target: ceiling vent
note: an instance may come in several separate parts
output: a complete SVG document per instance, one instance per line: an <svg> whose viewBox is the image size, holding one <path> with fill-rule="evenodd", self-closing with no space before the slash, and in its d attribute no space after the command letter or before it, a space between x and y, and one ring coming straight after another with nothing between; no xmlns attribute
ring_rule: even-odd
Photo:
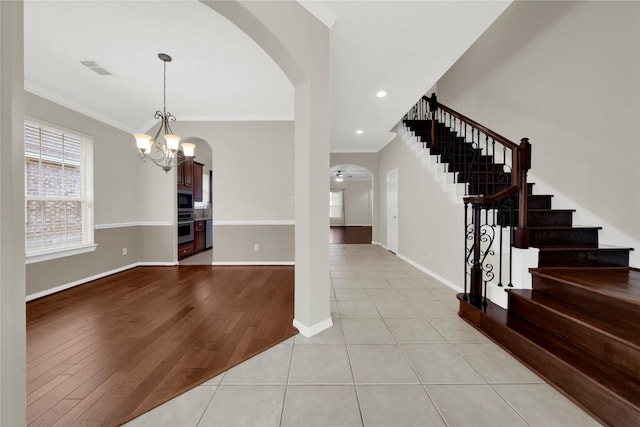
<svg viewBox="0 0 640 427"><path fill-rule="evenodd" d="M94 61L80 61L82 65L83 65L87 67L95 72L100 75L111 75L113 74L100 66Z"/></svg>

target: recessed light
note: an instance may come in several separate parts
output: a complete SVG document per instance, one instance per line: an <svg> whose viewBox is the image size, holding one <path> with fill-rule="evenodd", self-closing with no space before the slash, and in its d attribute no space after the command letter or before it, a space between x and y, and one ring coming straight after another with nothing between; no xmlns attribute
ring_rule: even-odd
<svg viewBox="0 0 640 427"><path fill-rule="evenodd" d="M363 134L363 130L362 129L358 129L357 131L356 129L356 134Z"/></svg>
<svg viewBox="0 0 640 427"><path fill-rule="evenodd" d="M386 96L387 94L387 92L382 90L376 93L376 95L378 98L382 98Z"/></svg>

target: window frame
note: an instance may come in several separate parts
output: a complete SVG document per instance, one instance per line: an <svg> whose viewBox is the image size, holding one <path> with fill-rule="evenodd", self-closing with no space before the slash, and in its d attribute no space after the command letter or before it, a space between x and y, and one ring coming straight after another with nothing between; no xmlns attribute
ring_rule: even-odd
<svg viewBox="0 0 640 427"><path fill-rule="evenodd" d="M27 207L30 200L40 200L44 196L31 196L27 194L27 164L26 137L26 126L30 126L70 135L79 139L81 148L80 171L81 199L82 205L82 242L78 244L68 244L60 247L28 251L26 249L26 241L27 237L25 228L25 262L28 264L65 257L95 251L97 246L94 239L94 192L93 171L94 167L93 154L93 139L90 135L30 117L25 117L23 126L25 130L25 147L23 151L25 168L24 181L25 202L24 206L25 214L25 227L27 219ZM60 200L66 200L63 195Z"/></svg>

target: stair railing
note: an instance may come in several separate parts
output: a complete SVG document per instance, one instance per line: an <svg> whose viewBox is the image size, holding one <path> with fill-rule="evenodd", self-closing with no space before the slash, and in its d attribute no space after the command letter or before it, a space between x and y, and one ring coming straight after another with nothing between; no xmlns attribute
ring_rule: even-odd
<svg viewBox="0 0 640 427"><path fill-rule="evenodd" d="M507 286L512 286L512 248L529 248L529 232L527 228L527 198L528 194L527 175L531 165L531 146L527 138L523 138L519 145L471 119L446 106L439 103L434 92L430 97L424 96L411 108L404 118L405 122L426 123L429 131L423 143L432 153L440 156L440 162L448 164L448 172L454 173L456 182L465 183L465 270L464 299L476 306L486 305L487 283L495 278L494 257L498 256L498 286L503 286L503 227L509 227L508 281ZM499 241L498 255L494 247L496 237Z"/></svg>

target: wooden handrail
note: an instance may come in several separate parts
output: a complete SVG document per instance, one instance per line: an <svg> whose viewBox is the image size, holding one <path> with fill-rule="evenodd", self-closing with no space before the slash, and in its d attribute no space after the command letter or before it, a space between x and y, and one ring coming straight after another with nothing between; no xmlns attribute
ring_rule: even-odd
<svg viewBox="0 0 640 427"><path fill-rule="evenodd" d="M515 193L519 192L520 187L517 185L513 185L491 196L468 196L463 198L464 203L479 204L492 204L504 199L510 196Z"/></svg>
<svg viewBox="0 0 640 427"><path fill-rule="evenodd" d="M517 144L489 129L475 121L452 109L438 102L437 107L447 112L453 116L466 123L481 131L495 140L499 142L509 148L514 149L518 149L518 144ZM423 96L423 99L427 101L431 101L432 97ZM434 96L435 94L431 95Z"/></svg>

